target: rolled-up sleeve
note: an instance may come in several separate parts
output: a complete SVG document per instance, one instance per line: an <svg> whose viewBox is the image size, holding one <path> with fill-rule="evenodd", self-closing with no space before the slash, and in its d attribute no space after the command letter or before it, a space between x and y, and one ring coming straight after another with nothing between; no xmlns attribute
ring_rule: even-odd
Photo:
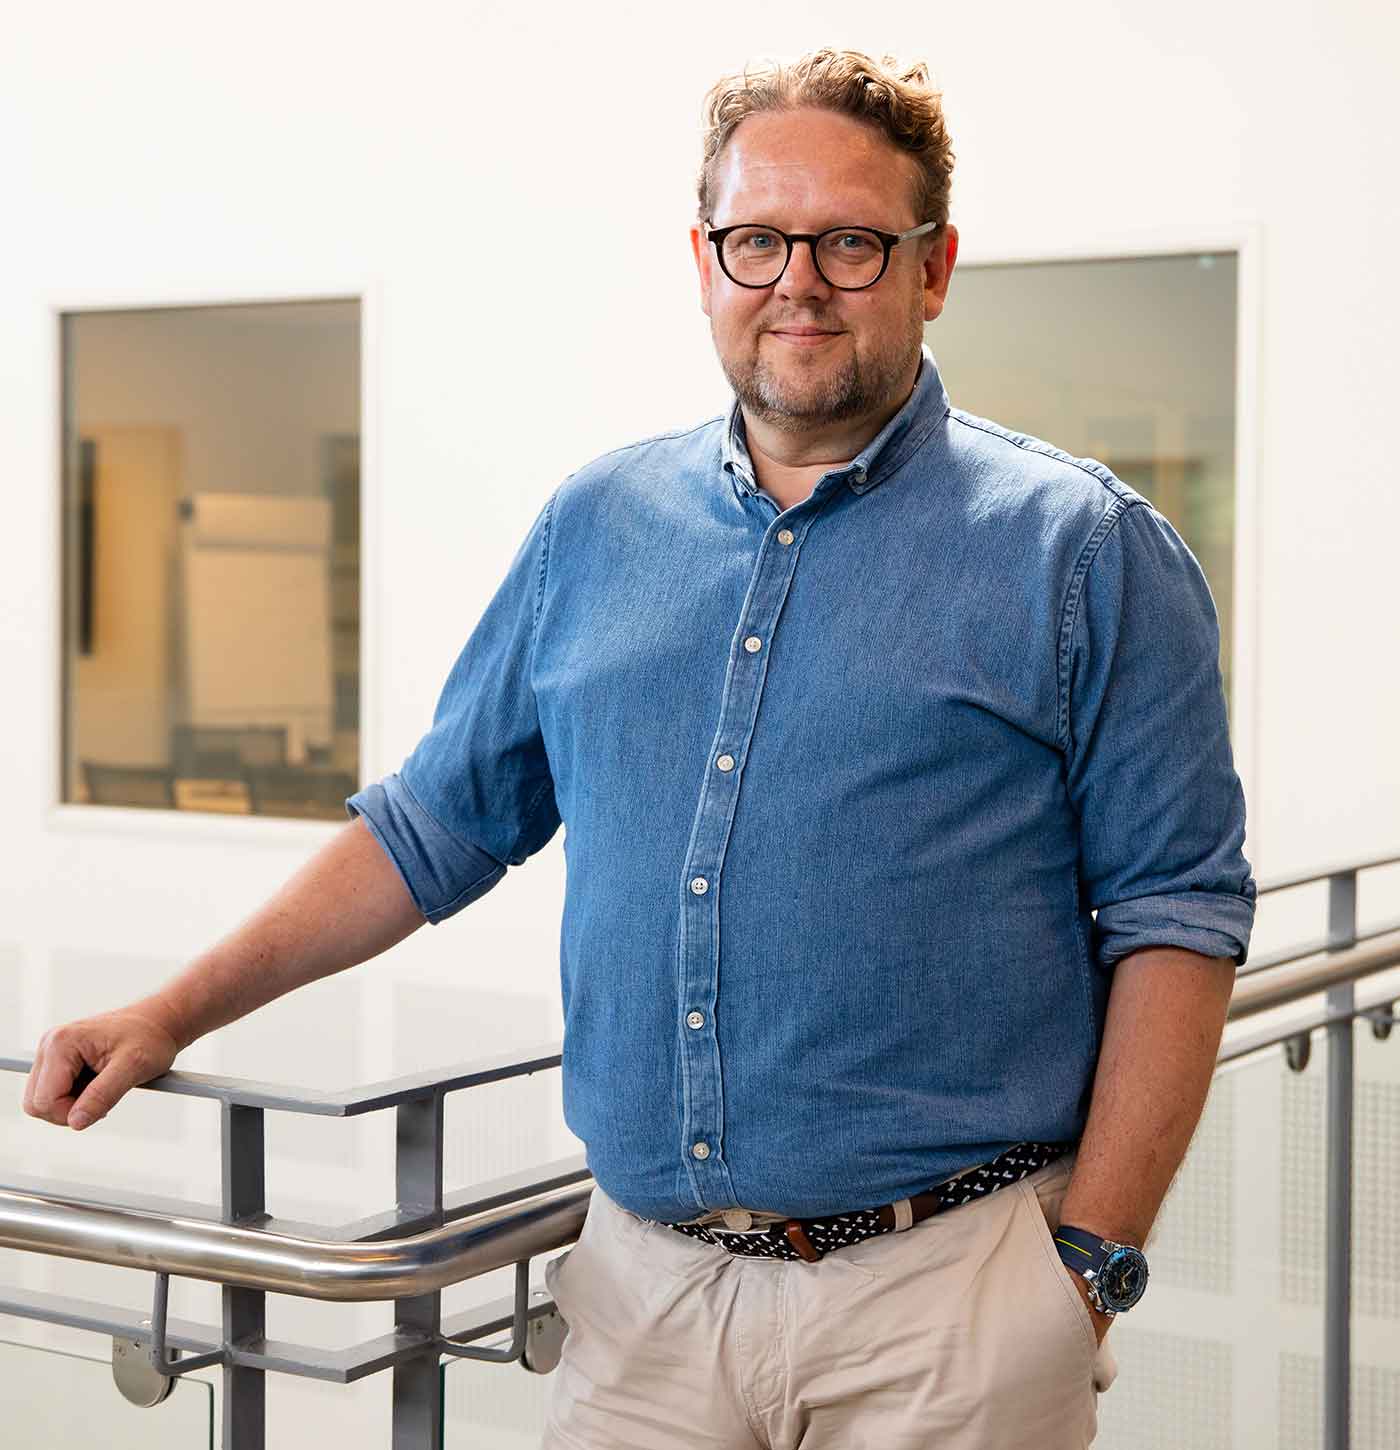
<svg viewBox="0 0 1400 1450"><path fill-rule="evenodd" d="M508 865L517 865L546 844L561 824L531 681L537 622L548 568L553 495L533 523L503 580L458 657L441 692L431 726L398 770L346 799L347 815L361 818L393 862L421 913L436 925L481 896L503 877Z"/></svg>
<svg viewBox="0 0 1400 1450"><path fill-rule="evenodd" d="M1148 504L1130 499L1120 513L1108 517L1087 549L1066 605L1062 675L1067 784L1080 826L1080 885L1085 906L1096 913L1095 952L1099 966L1108 970L1128 954L1148 946L1178 946L1208 956L1246 960L1257 887L1244 854L1245 802L1232 757L1218 656L1219 626L1213 601L1199 565L1167 520Z"/></svg>

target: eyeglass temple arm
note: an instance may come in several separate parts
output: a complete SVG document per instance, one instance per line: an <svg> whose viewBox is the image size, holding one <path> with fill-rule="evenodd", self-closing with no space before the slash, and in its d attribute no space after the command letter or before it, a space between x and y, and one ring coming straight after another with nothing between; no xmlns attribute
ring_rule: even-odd
<svg viewBox="0 0 1400 1450"><path fill-rule="evenodd" d="M938 228L942 224L931 220L909 230L896 234L895 243L916 237Z"/></svg>

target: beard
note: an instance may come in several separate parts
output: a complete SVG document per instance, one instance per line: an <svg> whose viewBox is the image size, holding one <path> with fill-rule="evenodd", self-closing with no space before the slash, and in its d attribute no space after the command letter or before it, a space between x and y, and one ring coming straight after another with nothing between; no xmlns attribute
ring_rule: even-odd
<svg viewBox="0 0 1400 1450"><path fill-rule="evenodd" d="M839 363L805 357L795 348L786 367L774 367L760 352L759 334L755 335L753 352L744 358L724 353L710 323L722 369L746 415L784 432L802 432L821 425L856 418L880 410L896 401L924 339L921 299L919 309L910 313L904 327L882 339L876 350L862 357L851 347ZM801 319L812 326L824 326L820 320Z"/></svg>

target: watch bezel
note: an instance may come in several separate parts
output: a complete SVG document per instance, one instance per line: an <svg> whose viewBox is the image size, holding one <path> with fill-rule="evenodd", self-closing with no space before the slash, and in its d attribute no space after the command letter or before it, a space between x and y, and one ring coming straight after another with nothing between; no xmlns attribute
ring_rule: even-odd
<svg viewBox="0 0 1400 1450"><path fill-rule="evenodd" d="M1125 1312L1135 1306L1141 1299L1146 1289L1149 1276L1149 1270L1145 1254L1135 1246L1115 1243L1107 1246L1109 1251L1101 1263L1094 1271L1090 1286L1102 1312L1115 1314ZM1105 1280L1110 1266L1124 1258L1139 1267L1140 1275L1135 1293L1126 1299L1107 1291ZM1114 1272L1115 1279L1124 1271L1121 1262Z"/></svg>

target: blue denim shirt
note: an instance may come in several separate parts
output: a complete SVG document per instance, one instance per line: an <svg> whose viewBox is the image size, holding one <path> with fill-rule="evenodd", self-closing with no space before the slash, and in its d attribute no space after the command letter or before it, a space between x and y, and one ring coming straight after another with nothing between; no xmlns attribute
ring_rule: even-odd
<svg viewBox="0 0 1400 1450"><path fill-rule="evenodd" d="M1198 564L1165 518L1105 468L952 408L927 348L911 399L866 448L786 511L757 489L739 413L612 451L571 475L546 502L447 678L430 728L397 772L350 798L431 923L470 904L564 828L567 883L560 936L564 1112L602 1189L636 1215L675 1221L731 1205L807 1216L896 1201L1023 1140L1074 1140L1084 1126L1114 965L1136 949L1163 943L1244 962L1256 889L1243 854L1244 804L1228 741L1214 606Z"/></svg>

